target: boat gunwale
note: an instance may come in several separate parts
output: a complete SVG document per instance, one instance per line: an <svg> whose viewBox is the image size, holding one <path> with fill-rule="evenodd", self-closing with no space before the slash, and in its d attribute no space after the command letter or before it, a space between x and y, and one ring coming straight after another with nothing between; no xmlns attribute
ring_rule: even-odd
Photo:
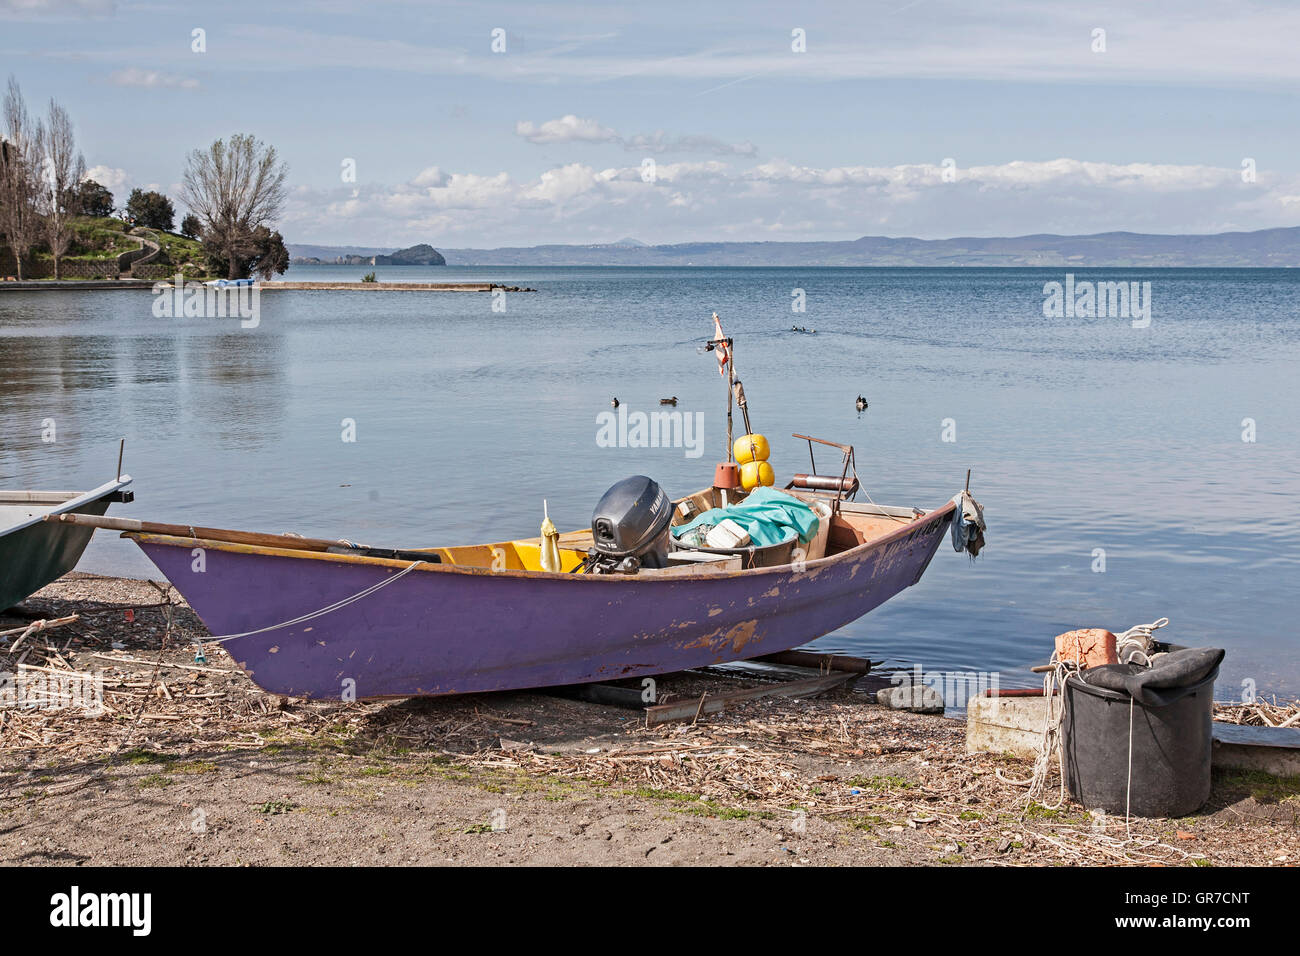
<svg viewBox="0 0 1300 956"><path fill-rule="evenodd" d="M69 513L79 508L97 501L106 496L122 489L134 480L128 475L122 475L117 478L89 491L72 493L77 497L72 497L56 504L51 508L19 523L5 527L0 527L0 537L4 537L45 521L47 516ZM64 494L64 492L44 492L50 494ZM24 504L21 502L14 502L14 506Z"/></svg>
<svg viewBox="0 0 1300 956"><path fill-rule="evenodd" d="M144 532L124 531L119 537L133 539L138 544L149 543L172 547L196 547L239 554L321 560L333 563L439 573L454 573L488 577L527 580L601 581L613 584L641 583L670 585L675 582L743 577L764 577L791 572L794 562L781 565L737 570L694 568L670 575L601 575L509 569L494 570L486 567L430 562L414 563L407 560L245 544L227 541ZM811 572L844 563L873 549L883 547L907 536L920 526L955 512L956 504L951 499L943 505L918 516L885 535L865 541L841 552L805 562L803 572ZM483 547L507 544L511 542L496 542Z"/></svg>

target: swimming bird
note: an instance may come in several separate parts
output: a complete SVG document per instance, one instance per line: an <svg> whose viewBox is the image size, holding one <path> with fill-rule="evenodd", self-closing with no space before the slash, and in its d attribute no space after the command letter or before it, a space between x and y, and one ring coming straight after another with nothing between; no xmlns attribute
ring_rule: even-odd
<svg viewBox="0 0 1300 956"><path fill-rule="evenodd" d="M669 405L674 406L677 404L678 400L676 396L669 398L661 398L658 402L662 405Z"/></svg>
<svg viewBox="0 0 1300 956"><path fill-rule="evenodd" d="M615 395L612 399L610 403L613 407L619 407L620 403L619 399Z"/></svg>
<svg viewBox="0 0 1300 956"><path fill-rule="evenodd" d="M858 411L864 410L868 408L868 401L861 395L859 395L856 400L855 404Z"/></svg>

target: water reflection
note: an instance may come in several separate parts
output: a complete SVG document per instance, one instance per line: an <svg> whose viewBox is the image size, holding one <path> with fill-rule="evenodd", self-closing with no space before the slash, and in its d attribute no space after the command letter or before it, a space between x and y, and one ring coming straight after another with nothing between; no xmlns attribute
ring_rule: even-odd
<svg viewBox="0 0 1300 956"><path fill-rule="evenodd" d="M1300 324L1292 309L1300 273L1154 269L1152 328L1098 320L1047 321L1041 316L1042 287L1055 270L685 269L448 270L411 279L487 279L541 290L509 296L507 312L493 312L487 295L267 293L259 328L150 317L146 295L0 296L0 472L31 488L97 485L115 465L117 437L127 436L127 469L138 478L133 516L417 546L536 534L544 496L562 528L583 526L601 492L625 474L650 474L676 495L705 485L724 450L725 389L712 356L697 353L716 309L733 336L755 427L769 436L780 474L807 468L806 447L792 431L855 443L864 485L876 501L935 508L960 488L968 466L990 522L989 547L974 565L950 552L939 554L920 585L822 642L828 648L935 670L1002 670L1005 685L1027 684L1052 635L1081 625L1121 629L1168 615L1178 641L1229 647L1221 688L1254 678L1262 692L1298 693L1293 598L1300 561L1293 502L1300 491L1300 422L1295 421ZM681 412L705 412L704 452L598 447L596 416L616 393L629 409L655 410L660 396L677 395ZM131 544L97 535L82 567L135 574L156 573ZM49 415L61 422L58 443L41 443L40 422ZM791 288L805 289L809 311L791 320ZM1242 441L1244 418L1258 423L1258 441ZM941 422L955 419L957 441L942 441ZM1104 574L1091 569L1097 547L1108 555ZM356 441L343 441L343 420L356 422ZM817 332L792 334L792 320Z"/></svg>

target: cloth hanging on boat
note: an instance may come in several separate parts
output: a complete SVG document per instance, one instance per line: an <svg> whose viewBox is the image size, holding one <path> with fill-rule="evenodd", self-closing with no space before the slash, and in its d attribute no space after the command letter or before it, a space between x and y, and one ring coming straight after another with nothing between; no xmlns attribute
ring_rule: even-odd
<svg viewBox="0 0 1300 956"><path fill-rule="evenodd" d="M548 572L557 573L562 570L562 563L559 551L559 534L556 527L549 517L547 504L544 498L544 520L540 529L541 537L540 558L541 570Z"/></svg>
<svg viewBox="0 0 1300 956"><path fill-rule="evenodd" d="M986 525L983 515L983 507L970 496L969 492L963 491L951 499L957 508L951 526L951 539L955 551L960 552L966 549L974 558L985 545L984 536Z"/></svg>
<svg viewBox="0 0 1300 956"><path fill-rule="evenodd" d="M817 533L820 518L807 503L770 487L758 487L742 501L724 508L717 508L706 511L689 522L671 529L675 538L702 523L713 527L728 518L740 524L749 534L753 545L761 547L785 542L796 536L805 544Z"/></svg>

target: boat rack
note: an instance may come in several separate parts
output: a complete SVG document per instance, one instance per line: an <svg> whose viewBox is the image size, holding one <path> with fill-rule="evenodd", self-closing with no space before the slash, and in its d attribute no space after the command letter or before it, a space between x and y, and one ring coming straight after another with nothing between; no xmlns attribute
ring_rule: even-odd
<svg viewBox="0 0 1300 956"><path fill-rule="evenodd" d="M701 673L733 679L746 679L785 676L760 686L718 693L711 692L665 703L646 703L642 687L610 682L601 682L553 688L544 692L557 696L642 712L647 727L683 720L693 721L704 714L721 712L729 706L751 700L769 697L803 698L817 696L839 687L856 682L866 676L876 664L867 659L840 655L819 654L802 651L785 651L737 663L762 663L770 668L769 673L742 672L731 668L709 667L680 673Z"/></svg>

